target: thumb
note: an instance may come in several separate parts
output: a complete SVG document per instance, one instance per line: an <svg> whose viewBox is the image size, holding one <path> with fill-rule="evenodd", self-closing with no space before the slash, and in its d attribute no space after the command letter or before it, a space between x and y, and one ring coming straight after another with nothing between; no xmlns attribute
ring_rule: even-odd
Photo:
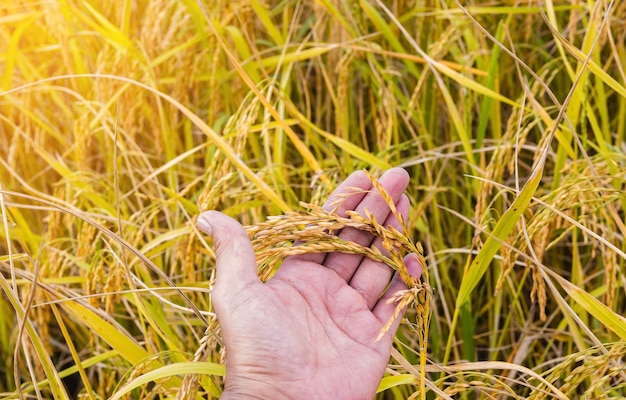
<svg viewBox="0 0 626 400"><path fill-rule="evenodd" d="M223 294L237 294L249 286L260 282L257 272L257 264L253 248L247 233L241 224L232 218L218 211L206 211L199 216L197 223L198 228L213 238L217 260L216 285L215 289Z"/></svg>

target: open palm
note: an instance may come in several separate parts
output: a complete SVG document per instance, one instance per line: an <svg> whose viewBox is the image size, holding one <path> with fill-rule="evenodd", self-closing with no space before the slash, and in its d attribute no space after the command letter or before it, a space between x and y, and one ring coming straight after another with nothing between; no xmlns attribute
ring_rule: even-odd
<svg viewBox="0 0 626 400"><path fill-rule="evenodd" d="M258 279L254 252L244 228L233 219L215 211L208 211L199 218L198 226L213 236L217 258L217 278L212 298L220 323L227 352L226 364L227 376L223 398L324 398L365 399L373 397L388 362L392 340L399 323L399 317L384 337L376 343L376 337L393 313L395 305L386 303L391 294L406 287L388 266L361 256L341 253L309 254L289 257L266 284ZM363 192L346 197L338 211L340 215L351 209L363 214L366 208L379 220L399 228L397 219L392 215L385 201L371 186L369 178L362 171L353 174L337 188L326 203L327 208L339 195L360 187ZM408 198L403 193L410 179L403 169L391 169L381 177L380 182L394 200L400 213L407 215L409 207ZM362 245L382 247L372 235L352 228L344 228L339 235L344 239L357 242ZM410 272L416 276L422 271L417 258L411 255L406 260Z"/></svg>

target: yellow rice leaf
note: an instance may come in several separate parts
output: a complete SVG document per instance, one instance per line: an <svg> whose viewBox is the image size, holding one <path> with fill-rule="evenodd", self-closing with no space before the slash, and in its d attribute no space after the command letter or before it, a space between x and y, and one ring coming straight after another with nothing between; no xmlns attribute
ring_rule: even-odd
<svg viewBox="0 0 626 400"><path fill-rule="evenodd" d="M391 167L389 163L385 162L384 160L354 144L337 136L331 134L322 130L318 130L317 132L335 145L356 158L366 162L370 165L385 170Z"/></svg>
<svg viewBox="0 0 626 400"><path fill-rule="evenodd" d="M401 374L399 375L389 376L385 376L381 381L378 387L377 392L378 393L382 392L396 386L411 384L417 384L417 378L412 374Z"/></svg>
<svg viewBox="0 0 626 400"><path fill-rule="evenodd" d="M115 350L110 350L86 359L81 361L81 367L85 369L94 365L104 362L109 359L119 354ZM78 373L78 366L73 365L57 373L60 378L65 378L72 375ZM28 393L33 391L34 387L32 383L28 383L23 389L24 393ZM40 388L44 387L48 385L48 379L45 379L37 382L37 387Z"/></svg>
<svg viewBox="0 0 626 400"><path fill-rule="evenodd" d="M266 30L267 34L269 35L276 45L282 45L286 42L278 27L273 23L271 18L265 5L258 0L251 0L249 4L255 12L256 16L260 21L263 25Z"/></svg>
<svg viewBox="0 0 626 400"><path fill-rule="evenodd" d="M339 22L348 33L349 33L350 37L354 37L358 35L357 34L354 29L354 26L350 23L348 21L342 12L336 6L333 1L327 0L316 0L316 3L326 9L329 15L331 15L333 20Z"/></svg>
<svg viewBox="0 0 626 400"><path fill-rule="evenodd" d="M199 117L188 108L172 97L166 94L140 82L123 77L111 75L93 74L81 75L89 78L88 76L113 79L129 83L145 89L162 98L174 106L192 122L233 164L235 168L239 171L254 184L258 187L261 192L278 207L285 212L291 209L287 203L255 173L241 159L234 151L230 145L217 133L206 124L203 119ZM300 142L303 147L305 145Z"/></svg>
<svg viewBox="0 0 626 400"><path fill-rule="evenodd" d="M25 260L29 259L28 255L24 253L19 253L17 254L13 254L10 256L8 255L4 255L0 256L0 262L4 262L7 263L11 261L16 261Z"/></svg>
<svg viewBox="0 0 626 400"><path fill-rule="evenodd" d="M202 41L202 37L199 35L195 35L186 41L163 52L163 53L152 59L150 63L150 67L153 68L161 64L171 58L175 56L185 50L191 47L196 45Z"/></svg>
<svg viewBox="0 0 626 400"><path fill-rule="evenodd" d="M182 362L171 364L148 372L137 377L125 385L114 395L109 400L116 400L120 399L125 395L134 389L160 379L176 377L178 375L186 375L191 374L225 376L225 367L219 364L210 362Z"/></svg>
<svg viewBox="0 0 626 400"><path fill-rule="evenodd" d="M540 14L540 7L528 4L523 7L515 6L466 6L465 8L470 14L475 16L480 15L519 15ZM583 4L565 4L567 5L553 6L553 10L560 12L566 11L568 12L576 10L583 10L586 6ZM448 17L453 15L464 14L465 12L461 9L456 8L456 9L435 10L435 14L440 14Z"/></svg>
<svg viewBox="0 0 626 400"><path fill-rule="evenodd" d="M504 103L519 108L519 104L514 101L479 83L472 79L465 76L446 65L426 56L426 63L433 67L438 71L463 86L478 93ZM399 53L403 54L407 53L391 27L387 24L373 6L365 0L361 0L361 5L368 16L390 44L393 49ZM407 64L407 67L413 72L412 64ZM462 128L459 135L463 134L464 128ZM459 130L459 126L455 123L455 127ZM451 118L455 119L451 111ZM473 156L468 159L472 160Z"/></svg>
<svg viewBox="0 0 626 400"><path fill-rule="evenodd" d="M265 58L261 60L260 64L264 67L274 67L280 63L290 63L302 61L311 59L324 54L338 47L336 46L325 46L321 47L316 47L304 50L299 50Z"/></svg>
<svg viewBox="0 0 626 400"><path fill-rule="evenodd" d="M35 15L41 13L29 12L24 12L22 13L13 13L6 15L0 16L0 25L8 25L22 21L27 19Z"/></svg>
<svg viewBox="0 0 626 400"><path fill-rule="evenodd" d="M470 78L469 78L447 66L439 62L432 60L431 63L437 70L464 87L490 98L515 107L519 107L518 103L483 85Z"/></svg>
<svg viewBox="0 0 626 400"><path fill-rule="evenodd" d="M244 60L252 59L252 54L249 47L245 37L243 33L235 26L230 25L223 28L228 33L232 40L234 44L236 50L239 55L239 59ZM254 82L260 82L262 78L259 74L255 64L251 63L244 63L242 67Z"/></svg>
<svg viewBox="0 0 626 400"><path fill-rule="evenodd" d="M23 335L32 345L32 351L38 361L39 366L44 372L49 384L49 388L55 399L70 399L53 363L50 356L47 352L34 324L30 318L24 319L26 314L20 300L10 286L8 281L0 273L0 290L9 301L17 316L19 316L19 320L24 320L24 330Z"/></svg>
<svg viewBox="0 0 626 400"><path fill-rule="evenodd" d="M122 332L117 328L86 307L74 301L69 301L61 303L72 319L80 321L90 328L95 334L102 339L113 349L128 362L133 366L143 363L147 363L141 367L155 370L162 367L162 364L156 360L146 361L154 355L147 351L131 338ZM182 385L182 381L178 378L175 377L163 383L164 388L178 388Z"/></svg>
<svg viewBox="0 0 626 400"><path fill-rule="evenodd" d="M373 166L383 169L387 169L391 167L387 162L348 141L323 130L315 125L295 107L290 103L286 102L285 105L286 109L300 119L300 122L308 128L322 136L326 139L356 158L366 162Z"/></svg>
<svg viewBox="0 0 626 400"><path fill-rule="evenodd" d="M117 328L86 307L74 301L60 303L74 319L83 323L91 329L93 333L104 340L126 360L133 365L140 363L152 355L127 335L123 333ZM156 360L152 363L160 365Z"/></svg>
<svg viewBox="0 0 626 400"><path fill-rule="evenodd" d="M456 104L451 95L447 87L438 78L438 85L444 100L448 108L449 115L460 139L470 165L472 167L476 165L475 159L471 142L471 134L467 131L466 126L460 114Z"/></svg>
<svg viewBox="0 0 626 400"><path fill-rule="evenodd" d="M605 71L594 60L590 59L587 64L587 69L594 74L600 79L609 87L617 93L626 98L626 87L615 79ZM558 39L558 43L561 43L568 52L578 59L579 63L583 61L587 58L587 54L572 44L555 29L551 29L551 33ZM552 3L550 0L548 4Z"/></svg>
<svg viewBox="0 0 626 400"><path fill-rule="evenodd" d="M5 237L7 233L11 236L11 232L14 232L15 237L18 237L32 249L39 247L42 239L40 235L32 231L33 225L32 221L17 208L11 208L10 213L7 213L8 216L7 221L9 224L13 224L14 230L8 232L4 229L0 229L0 236L6 240L12 239ZM16 261L15 255L13 255L13 261Z"/></svg>
<svg viewBox="0 0 626 400"><path fill-rule="evenodd" d="M20 23L14 31L9 41L8 48L2 51L5 53L5 59L4 71L0 85L0 89L7 90L10 88L12 82L15 64L20 53L18 48L20 40L23 34L39 17L42 13L37 13Z"/></svg>
<svg viewBox="0 0 626 400"><path fill-rule="evenodd" d="M82 3L85 7L98 23L97 24L87 18L83 20L90 25L108 39L115 45L123 49L130 49L132 46L132 42L124 33L108 20L86 1Z"/></svg>
<svg viewBox="0 0 626 400"><path fill-rule="evenodd" d="M121 8L123 11L121 20L122 24L120 31L124 36L128 36L130 34L130 30L132 17L133 5L135 2L131 0L124 0Z"/></svg>
<svg viewBox="0 0 626 400"><path fill-rule="evenodd" d="M626 318L623 316L616 313L592 295L579 287L560 277L555 276L557 280L566 292L574 301L602 323L606 327L620 337L621 339L626 341Z"/></svg>
<svg viewBox="0 0 626 400"><path fill-rule="evenodd" d="M140 252L144 254L149 258L153 253L157 253L170 246L172 246L170 242L184 236L188 235L192 231L189 226L184 226L184 227L167 231L148 242L140 249L139 248Z"/></svg>

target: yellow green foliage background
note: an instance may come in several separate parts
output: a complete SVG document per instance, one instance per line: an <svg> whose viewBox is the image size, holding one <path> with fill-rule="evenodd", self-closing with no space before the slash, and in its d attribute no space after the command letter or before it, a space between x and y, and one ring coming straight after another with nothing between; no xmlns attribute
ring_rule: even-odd
<svg viewBox="0 0 626 400"><path fill-rule="evenodd" d="M223 354L208 292L215 276L211 245L193 226L200 210L219 209L250 225L299 206L299 200L318 203L351 171L366 168L375 175L392 166L402 166L411 173L409 231L424 246L433 295L426 364L421 366L416 333L404 325L398 333L390 367L379 389L379 398L616 398L625 394L624 352L626 348L625 290L626 74L626 3L621 1L455 1L415 0L291 1L57 0L45 1L5 0L0 2L0 398L217 398L222 388Z"/></svg>

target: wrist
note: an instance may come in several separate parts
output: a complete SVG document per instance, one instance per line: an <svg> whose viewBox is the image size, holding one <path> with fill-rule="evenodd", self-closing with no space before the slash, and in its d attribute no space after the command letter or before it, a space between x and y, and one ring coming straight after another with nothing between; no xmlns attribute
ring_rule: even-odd
<svg viewBox="0 0 626 400"><path fill-rule="evenodd" d="M224 390L219 398L222 400L253 400L280 399L289 400L290 398L276 391L272 392L268 392L266 391L262 392L249 389L244 392L240 391L230 390Z"/></svg>
<svg viewBox="0 0 626 400"><path fill-rule="evenodd" d="M252 395L226 390L225 390L220 397L221 400L260 400L262 399L261 395Z"/></svg>
<svg viewBox="0 0 626 400"><path fill-rule="evenodd" d="M235 385L230 384L226 382L225 388L220 398L222 400L264 400L268 399L279 400L288 400L295 399L295 397L289 395L277 388L262 382L241 382Z"/></svg>

